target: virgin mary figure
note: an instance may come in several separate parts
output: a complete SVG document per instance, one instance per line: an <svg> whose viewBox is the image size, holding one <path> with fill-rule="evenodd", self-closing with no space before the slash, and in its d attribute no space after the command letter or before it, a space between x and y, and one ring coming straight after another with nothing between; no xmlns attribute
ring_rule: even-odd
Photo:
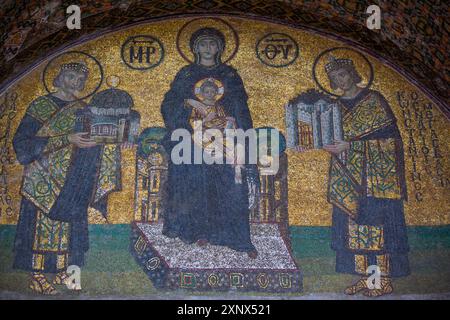
<svg viewBox="0 0 450 320"><path fill-rule="evenodd" d="M186 243L196 243L201 246L208 244L226 246L236 251L247 252L250 258L257 258L257 252L251 241L249 219L249 188L247 183L237 183L235 179L235 167L230 164L207 164L203 162L199 164L175 164L169 160L168 177L168 206L164 219L163 234L173 238L178 237ZM177 142L171 141L170 137L174 130L184 128L192 134L194 130L190 122L193 113L205 113L207 105L202 103L195 91L196 85L207 79L221 84L223 88L219 102L227 119L233 122L236 128L246 130L253 127L252 120L247 103L248 98L241 78L235 69L223 63L221 57L225 47L225 37L218 29L208 27L200 29L193 33L190 39L190 48L195 57L195 61L181 69L177 74L163 100L161 111L168 132L163 140L163 144L169 156ZM244 164L242 181L257 180L257 173L255 165Z"/></svg>

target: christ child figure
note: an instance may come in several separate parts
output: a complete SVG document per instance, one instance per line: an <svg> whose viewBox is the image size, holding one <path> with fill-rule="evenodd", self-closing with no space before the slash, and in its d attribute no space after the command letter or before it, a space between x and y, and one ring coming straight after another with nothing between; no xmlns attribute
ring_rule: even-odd
<svg viewBox="0 0 450 320"><path fill-rule="evenodd" d="M218 102L223 95L223 86L220 81L212 78L208 78L198 82L195 88L195 92L196 96L200 101L192 99L186 99L186 105L193 108L190 120L191 125L195 130L199 124L201 124L203 133L202 146L206 152L210 153L215 151L214 146L214 139L212 135L205 130L212 129L217 129L224 133L225 129L237 129L235 119L226 115L224 108ZM223 152L228 161L232 162L235 169L235 183L242 183L242 177L241 170L243 166L240 157L241 153L232 151L233 146L227 146L224 139L223 148ZM228 159L231 155L234 159Z"/></svg>

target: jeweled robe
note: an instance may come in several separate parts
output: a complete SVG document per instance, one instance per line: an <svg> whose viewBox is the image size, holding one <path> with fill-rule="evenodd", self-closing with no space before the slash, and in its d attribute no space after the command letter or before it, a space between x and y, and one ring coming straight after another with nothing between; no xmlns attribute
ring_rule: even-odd
<svg viewBox="0 0 450 320"><path fill-rule="evenodd" d="M193 151L191 164L175 164L169 160L168 173L168 199L164 219L163 233L170 237L178 237L188 244L201 239L208 240L211 244L226 246L238 251L253 251L254 247L250 239L248 187L246 183L235 184L235 171L232 165L226 164L193 164ZM161 109L164 122L168 132L163 141L164 148L170 157L172 149L178 142L171 141L170 136L175 129L185 129L193 134L193 130L190 121L193 108L185 106L184 99L196 99L194 91L195 84L199 81L206 78L216 78L224 84L224 95L221 101L226 116L235 117L237 127L246 130L252 127L252 121L247 104L247 96L241 79L237 72L232 67L222 64L212 68L208 68L198 64L192 64L180 70L165 96ZM252 165L246 165L246 173L251 169Z"/></svg>
<svg viewBox="0 0 450 320"><path fill-rule="evenodd" d="M114 145L100 145L89 148L77 148L68 141L68 134L74 133L77 113L85 107L84 102L67 102L51 95L38 98L31 103L14 136L13 143L18 161L24 166L23 179L21 189L22 198L14 247L14 268L30 271L50 272L54 273L65 269L69 265L84 266L84 254L88 249L88 207L92 206L106 215L107 203L107 194L120 188L120 149Z"/></svg>
<svg viewBox="0 0 450 320"><path fill-rule="evenodd" d="M367 268L372 265L376 265L380 268L382 275L394 277L409 275L408 253L409 249L404 214L403 202L406 198L406 186L404 174L404 160L402 140L393 114L385 98L378 91L364 90L352 99L341 98L338 103L343 113L343 125L344 139L350 143L350 149L339 156L332 156L329 182L328 199L333 205L332 230L332 249L336 251L336 272L367 275Z"/></svg>

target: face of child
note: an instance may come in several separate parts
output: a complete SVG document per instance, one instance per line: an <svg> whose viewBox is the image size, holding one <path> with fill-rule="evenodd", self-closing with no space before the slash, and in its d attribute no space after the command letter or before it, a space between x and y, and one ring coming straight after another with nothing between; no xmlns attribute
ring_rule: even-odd
<svg viewBox="0 0 450 320"><path fill-rule="evenodd" d="M212 86L205 86L202 90L202 94L205 99L205 101L215 101L215 98L217 94L217 89Z"/></svg>

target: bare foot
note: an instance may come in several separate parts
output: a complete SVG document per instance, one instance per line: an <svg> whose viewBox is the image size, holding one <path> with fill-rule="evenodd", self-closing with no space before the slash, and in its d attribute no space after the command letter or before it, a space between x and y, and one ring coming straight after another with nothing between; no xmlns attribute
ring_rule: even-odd
<svg viewBox="0 0 450 320"><path fill-rule="evenodd" d="M255 249L254 251L247 252L248 257L252 259L256 259L258 255L258 253Z"/></svg>

